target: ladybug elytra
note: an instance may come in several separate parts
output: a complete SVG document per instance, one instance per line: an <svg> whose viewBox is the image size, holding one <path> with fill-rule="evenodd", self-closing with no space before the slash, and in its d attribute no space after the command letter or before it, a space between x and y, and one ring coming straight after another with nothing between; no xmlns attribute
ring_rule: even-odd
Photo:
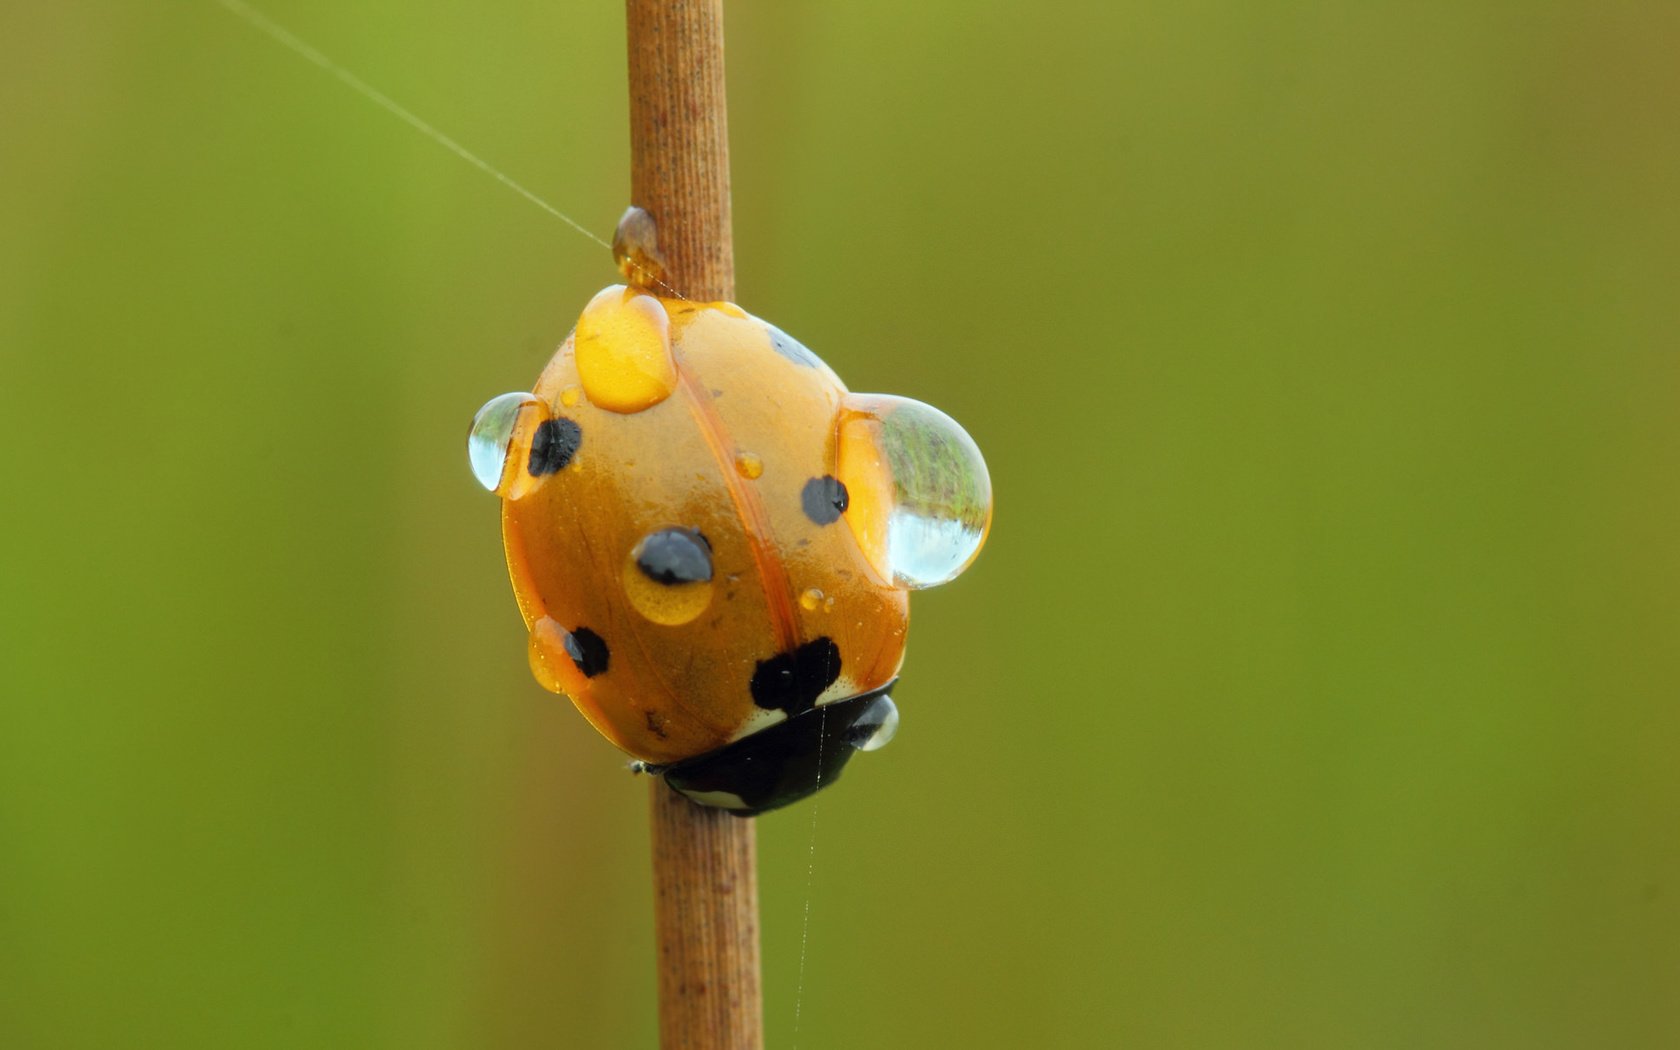
<svg viewBox="0 0 1680 1050"><path fill-rule="evenodd" d="M978 449L959 425L928 405L887 395L853 395L817 356L777 328L726 302L699 303L616 284L595 295L530 392L490 400L475 418L468 448L475 475L502 498L503 539L513 587L528 631L530 666L542 686L567 696L605 737L690 799L745 815L783 806L833 782L853 753L885 745L899 722L890 694L903 660L910 590L951 580L976 556L991 522L990 481Z"/></svg>

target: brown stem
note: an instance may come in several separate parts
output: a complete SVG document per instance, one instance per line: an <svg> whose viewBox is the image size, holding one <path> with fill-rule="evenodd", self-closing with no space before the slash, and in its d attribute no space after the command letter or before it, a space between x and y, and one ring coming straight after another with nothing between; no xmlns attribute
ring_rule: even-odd
<svg viewBox="0 0 1680 1050"><path fill-rule="evenodd" d="M687 298L702 301L733 299L734 287L721 0L627 0L632 164L632 202L652 214L669 282Z"/></svg>
<svg viewBox="0 0 1680 1050"><path fill-rule="evenodd" d="M693 804L656 779L652 783L652 824L656 938L658 947L661 1047L665 1050L759 1050L763 1047L754 822Z"/></svg>
<svg viewBox="0 0 1680 1050"><path fill-rule="evenodd" d="M652 214L668 283L687 298L702 301L731 299L734 293L721 0L627 0L633 203ZM763 1045L754 822L693 804L656 779L652 781L651 822L659 977L661 1047L665 1050L761 1050Z"/></svg>

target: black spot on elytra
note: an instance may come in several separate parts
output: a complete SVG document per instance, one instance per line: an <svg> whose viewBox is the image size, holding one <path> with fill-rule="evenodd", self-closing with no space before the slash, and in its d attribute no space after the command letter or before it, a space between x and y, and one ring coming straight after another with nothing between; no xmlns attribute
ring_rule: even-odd
<svg viewBox="0 0 1680 1050"><path fill-rule="evenodd" d="M750 690L754 703L761 708L782 710L794 715L811 708L819 696L838 678L841 667L841 655L836 644L827 637L819 637L792 650L758 663L751 681Z"/></svg>
<svg viewBox="0 0 1680 1050"><path fill-rule="evenodd" d="M610 655L608 646L598 634L586 627L579 627L565 635L564 644L567 652L581 673L590 678L605 672L608 667Z"/></svg>
<svg viewBox="0 0 1680 1050"><path fill-rule="evenodd" d="M770 336L772 347L783 357L801 366L811 368L817 368L823 363L814 353L774 325L766 325Z"/></svg>
<svg viewBox="0 0 1680 1050"><path fill-rule="evenodd" d="M697 529L672 527L649 534L640 541L635 552L637 566L643 574L653 581L669 586L711 580L713 575L710 544Z"/></svg>
<svg viewBox="0 0 1680 1050"><path fill-rule="evenodd" d="M575 421L564 417L555 417L540 424L532 440L528 468L530 474L538 477L558 472L572 461L581 443L581 429Z"/></svg>
<svg viewBox="0 0 1680 1050"><path fill-rule="evenodd" d="M825 476L810 479L804 486L801 493L802 506L806 516L819 525L826 525L835 522L848 507L849 497L845 485L832 476Z"/></svg>

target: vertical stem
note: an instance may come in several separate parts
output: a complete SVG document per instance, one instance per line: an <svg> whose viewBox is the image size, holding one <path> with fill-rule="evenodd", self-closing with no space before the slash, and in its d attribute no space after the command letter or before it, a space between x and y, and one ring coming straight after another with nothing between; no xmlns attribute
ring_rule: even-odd
<svg viewBox="0 0 1680 1050"><path fill-rule="evenodd" d="M690 300L732 299L734 293L721 0L627 0L633 203L653 215L668 282ZM665 1050L761 1050L763 1043L754 822L692 804L655 779L652 783L651 823L659 978L661 1047Z"/></svg>
<svg viewBox="0 0 1680 1050"><path fill-rule="evenodd" d="M709 301L734 298L734 287L721 0L627 0L632 164L632 202L653 215L669 281L690 300Z"/></svg>
<svg viewBox="0 0 1680 1050"><path fill-rule="evenodd" d="M661 1047L665 1050L759 1050L763 1047L754 826L752 821L695 805L655 778L651 790L656 939L658 951Z"/></svg>

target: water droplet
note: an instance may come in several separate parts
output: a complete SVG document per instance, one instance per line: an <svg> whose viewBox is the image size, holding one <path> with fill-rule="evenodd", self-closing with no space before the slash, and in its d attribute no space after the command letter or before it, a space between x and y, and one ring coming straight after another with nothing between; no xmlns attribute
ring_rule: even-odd
<svg viewBox="0 0 1680 1050"><path fill-rule="evenodd" d="M989 528L992 505L990 480L982 455L969 435L952 418L924 403L888 395L848 395L840 412L836 473L848 491L849 503L844 515L866 557L882 576L906 588L928 588L954 579L976 558Z"/></svg>
<svg viewBox="0 0 1680 1050"><path fill-rule="evenodd" d="M579 318L574 343L575 358L583 391L593 405L619 413L637 413L661 402L673 392L678 378L671 347L669 314L657 298L613 285L595 296Z"/></svg>
<svg viewBox="0 0 1680 1050"><path fill-rule="evenodd" d="M545 405L530 392L510 392L493 398L482 406L475 415L468 435L467 448L470 467L477 481L485 488L500 495L508 495L520 478L524 456L534 430L548 415Z"/></svg>
<svg viewBox="0 0 1680 1050"><path fill-rule="evenodd" d="M825 612L833 611L836 601L835 597L829 596L823 601L823 608Z"/></svg>
<svg viewBox="0 0 1680 1050"><path fill-rule="evenodd" d="M573 697L582 687L584 679L565 648L570 633L549 616L542 616L532 624L528 642L528 660L531 671L539 684L549 691Z"/></svg>
<svg viewBox="0 0 1680 1050"><path fill-rule="evenodd" d="M762 459L756 454L743 451L736 456L736 468L741 475L748 479L757 479L762 475L764 467Z"/></svg>
<svg viewBox="0 0 1680 1050"><path fill-rule="evenodd" d="M689 623L701 615L711 603L714 588L710 546L696 530L670 527L645 536L631 551L622 569L622 582L631 605L651 622L671 626Z"/></svg>
<svg viewBox="0 0 1680 1050"><path fill-rule="evenodd" d="M632 205L622 215L615 229L612 245L612 251L619 271L631 285L639 288L668 290L664 260L658 249L657 226L651 214L642 208Z"/></svg>
<svg viewBox="0 0 1680 1050"><path fill-rule="evenodd" d="M827 369L822 361L810 350L774 325L765 324L772 348L783 357L796 364L806 368Z"/></svg>
<svg viewBox="0 0 1680 1050"><path fill-rule="evenodd" d="M576 407L581 401L583 397L583 392L581 387L575 386L569 386L564 389L560 395L561 403L567 407Z"/></svg>
<svg viewBox="0 0 1680 1050"><path fill-rule="evenodd" d="M804 591L800 596L800 604L806 611L815 611L823 603L824 595L820 589L811 588Z"/></svg>
<svg viewBox="0 0 1680 1050"><path fill-rule="evenodd" d="M899 723L899 711L890 696L883 694L865 717L852 728L857 737L853 746L859 751L870 752L883 748L895 738ZM879 721L871 726L868 718L878 717Z"/></svg>

